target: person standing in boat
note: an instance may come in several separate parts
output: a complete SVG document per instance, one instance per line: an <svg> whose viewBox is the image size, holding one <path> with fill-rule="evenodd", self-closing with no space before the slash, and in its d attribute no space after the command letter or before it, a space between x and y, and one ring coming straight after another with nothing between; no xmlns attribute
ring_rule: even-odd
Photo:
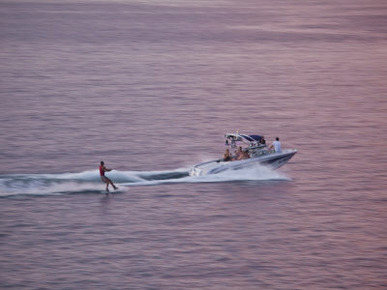
<svg viewBox="0 0 387 290"><path fill-rule="evenodd" d="M276 137L276 139L270 147L270 149L273 149L274 148L275 153L280 153L282 152L281 145L280 140L279 142L279 137Z"/></svg>
<svg viewBox="0 0 387 290"><path fill-rule="evenodd" d="M99 168L100 176L102 182L106 183L106 191L109 192L109 188L108 187L110 183L113 187L115 191L118 187L116 187L112 181L112 180L105 176L105 172L111 171L113 169L109 169L105 167L104 162L105 161L101 161L100 164Z"/></svg>

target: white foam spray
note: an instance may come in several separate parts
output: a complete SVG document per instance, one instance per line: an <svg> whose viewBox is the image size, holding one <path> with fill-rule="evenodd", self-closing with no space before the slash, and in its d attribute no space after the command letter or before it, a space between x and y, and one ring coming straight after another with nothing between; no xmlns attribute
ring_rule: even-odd
<svg viewBox="0 0 387 290"><path fill-rule="evenodd" d="M242 181L260 181L281 180L285 181L291 179L278 172L258 164L255 166L237 170L227 170L217 174L212 174L205 176L195 177L188 174L190 168L182 168L173 170L159 171L112 171L107 173L107 176L113 180L115 184L122 187L139 186L153 186L161 184L186 183L208 183ZM0 176L0 197L24 195L51 195L62 194L103 192L105 187L100 179L98 171L93 170L76 173L48 174L32 174L6 175Z"/></svg>

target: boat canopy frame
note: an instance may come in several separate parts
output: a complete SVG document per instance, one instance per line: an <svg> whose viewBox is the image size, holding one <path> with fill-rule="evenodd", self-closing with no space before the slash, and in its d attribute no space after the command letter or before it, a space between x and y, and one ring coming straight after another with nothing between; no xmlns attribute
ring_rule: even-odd
<svg viewBox="0 0 387 290"><path fill-rule="evenodd" d="M226 133L225 136L226 140L230 140L239 141L243 142L249 145L251 145L255 143L260 143L260 142L264 137L260 135L251 135L236 133Z"/></svg>

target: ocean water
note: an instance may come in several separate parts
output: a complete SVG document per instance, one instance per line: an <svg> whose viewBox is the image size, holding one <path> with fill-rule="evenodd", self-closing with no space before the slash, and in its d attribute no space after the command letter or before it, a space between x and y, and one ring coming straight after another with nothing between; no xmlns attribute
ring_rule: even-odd
<svg viewBox="0 0 387 290"><path fill-rule="evenodd" d="M2 111L0 118L0 288L15 289L387 289L387 234L386 114L387 110L387 2L374 0L335 1L187 0L67 1L1 0L0 5L0 94ZM263 134L270 143L278 135L284 148L298 148L298 153L281 169L274 171L262 166L210 176L190 177L187 172L193 165L223 155L223 134L236 131L253 134ZM114 170L106 174L121 188L107 197L97 171L100 160Z"/></svg>

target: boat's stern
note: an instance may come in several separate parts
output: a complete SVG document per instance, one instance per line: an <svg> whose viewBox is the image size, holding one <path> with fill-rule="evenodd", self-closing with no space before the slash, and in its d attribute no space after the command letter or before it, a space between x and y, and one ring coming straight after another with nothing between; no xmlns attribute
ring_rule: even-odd
<svg viewBox="0 0 387 290"><path fill-rule="evenodd" d="M195 177L203 175L202 174L203 170L199 168L196 166L195 166L190 170L189 175L191 176L195 176Z"/></svg>

